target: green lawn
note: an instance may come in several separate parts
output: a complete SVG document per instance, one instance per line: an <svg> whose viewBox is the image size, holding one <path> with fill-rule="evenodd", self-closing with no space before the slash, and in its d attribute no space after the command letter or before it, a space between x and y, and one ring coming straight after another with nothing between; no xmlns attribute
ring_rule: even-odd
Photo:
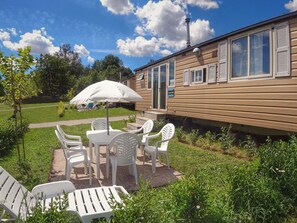
<svg viewBox="0 0 297 223"><path fill-rule="evenodd" d="M91 118L102 117L106 117L106 112L103 108L96 110L78 112L77 110L73 109L67 109L65 112L65 116L60 118L57 113L57 109L58 103L46 103L42 104L27 104L23 105L23 116L28 119L29 123L35 123L50 122L68 120L73 120ZM135 114L135 112L124 108L118 107L120 108L110 108L109 113L110 117L115 116L122 116ZM11 107L1 104L0 107L0 121L6 119L11 116L13 111ZM67 108L69 106L65 105Z"/></svg>

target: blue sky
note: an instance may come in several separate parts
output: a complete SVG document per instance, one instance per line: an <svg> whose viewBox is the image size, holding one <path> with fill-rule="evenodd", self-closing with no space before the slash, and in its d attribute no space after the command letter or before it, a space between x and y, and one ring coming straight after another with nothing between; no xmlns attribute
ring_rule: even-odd
<svg viewBox="0 0 297 223"><path fill-rule="evenodd" d="M116 55L123 61L124 65L133 69L146 64L152 59L156 60L186 47L186 28L184 20L188 15L191 19L191 41L192 45L227 33L243 27L293 11L297 9L297 0L166 0L160 1L124 0L2 0L0 4L0 48L6 55L15 54L17 49L28 45L32 46L32 52L36 57L41 53L55 53L63 43L71 44L72 49L79 53L84 65L92 64L95 59L101 60L108 54Z"/></svg>

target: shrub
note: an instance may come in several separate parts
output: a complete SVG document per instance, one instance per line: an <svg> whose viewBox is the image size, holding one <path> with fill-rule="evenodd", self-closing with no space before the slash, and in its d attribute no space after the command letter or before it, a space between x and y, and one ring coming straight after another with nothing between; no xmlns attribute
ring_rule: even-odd
<svg viewBox="0 0 297 223"><path fill-rule="evenodd" d="M205 191L204 186L198 178L194 177L185 178L165 188L159 189L153 189L149 186L148 182L144 183L140 183L140 189L137 194L124 198L124 204L114 204L117 208L115 211L115 217L113 218L113 222L129 223L131 222L148 223L153 223L157 222L161 223L174 222L200 222L205 215L206 206L206 197L207 193Z"/></svg>
<svg viewBox="0 0 297 223"><path fill-rule="evenodd" d="M196 145L197 140L200 138L199 131L199 129L192 129L189 135L190 142L192 145Z"/></svg>
<svg viewBox="0 0 297 223"><path fill-rule="evenodd" d="M254 162L249 164L241 166L236 172L233 177L232 182L232 186L231 197L233 201L234 210L237 215L237 222L277 222L286 215L289 209L289 203L287 199L275 188L273 180L263 175L258 172L258 163Z"/></svg>
<svg viewBox="0 0 297 223"><path fill-rule="evenodd" d="M220 132L219 137L218 139L221 144L224 151L225 151L229 150L232 146L233 141L235 140L234 135L233 137L230 133L230 131L232 127L232 125L229 125L228 129L227 127L221 127L221 134Z"/></svg>
<svg viewBox="0 0 297 223"><path fill-rule="evenodd" d="M26 223L50 223L54 222L59 223L67 223L80 222L80 221L77 216L71 213L66 211L66 210L68 206L68 198L67 194L64 194L62 199L60 196L55 197L51 203L49 208L45 209L41 202L37 202L36 206L32 209L32 214L29 215L26 220ZM20 220L19 220L16 222L24 222Z"/></svg>
<svg viewBox="0 0 297 223"><path fill-rule="evenodd" d="M5 120L0 122L0 156L2 156L12 150L14 145L15 145L16 141L14 126L14 124L12 120Z"/></svg>
<svg viewBox="0 0 297 223"><path fill-rule="evenodd" d="M128 121L129 123L133 123L136 122L136 115L129 115L128 117Z"/></svg>
<svg viewBox="0 0 297 223"><path fill-rule="evenodd" d="M64 117L65 113L65 107L63 102L61 101L60 100L58 107L58 116L60 117Z"/></svg>
<svg viewBox="0 0 297 223"><path fill-rule="evenodd" d="M279 188L282 193L287 197L291 199L295 206L297 205L297 143L297 137L292 135L288 142L281 141L273 142L269 139L267 140L265 144L261 146L259 153L260 161L260 170L262 174L267 176L271 178Z"/></svg>
<svg viewBox="0 0 297 223"><path fill-rule="evenodd" d="M184 131L182 127L179 127L175 129L175 134L179 142L184 142L182 143L186 142L186 132Z"/></svg>

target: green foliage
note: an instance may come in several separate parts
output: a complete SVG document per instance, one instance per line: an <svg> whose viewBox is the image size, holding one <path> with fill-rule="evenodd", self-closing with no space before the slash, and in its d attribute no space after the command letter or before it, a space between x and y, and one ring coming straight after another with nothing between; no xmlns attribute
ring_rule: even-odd
<svg viewBox="0 0 297 223"><path fill-rule="evenodd" d="M231 197L234 203L234 210L237 215L237 221L244 222L278 222L287 214L290 209L290 204L286 198L278 191L274 184L274 181L270 178L265 176L258 172L258 163L254 162L247 165L241 166L238 170L233 176L232 183L232 188Z"/></svg>
<svg viewBox="0 0 297 223"><path fill-rule="evenodd" d="M189 134L190 143L193 145L196 145L197 140L200 138L199 131L199 129L192 129L190 133Z"/></svg>
<svg viewBox="0 0 297 223"><path fill-rule="evenodd" d="M135 123L136 121L136 115L134 114L130 115L128 117L128 123Z"/></svg>
<svg viewBox="0 0 297 223"><path fill-rule="evenodd" d="M158 222L162 223L169 222L200 222L206 213L207 201L206 203L207 194L203 184L202 185L201 180L195 177L187 177L165 188L159 189L160 190L152 189L147 182L140 181L140 189L136 194L124 199L124 204L116 204L117 209L115 212L115 216L112 222L123 222L121 223L140 222L151 223Z"/></svg>
<svg viewBox="0 0 297 223"><path fill-rule="evenodd" d="M251 135L247 135L246 137L246 141L242 142L241 145L247 152L247 153L249 157L253 157L257 154L258 150L256 143L253 139Z"/></svg>
<svg viewBox="0 0 297 223"><path fill-rule="evenodd" d="M262 174L266 176L271 178L284 196L292 200L294 206L297 206L297 143L297 136L291 136L289 142L281 141L272 142L269 138L267 141L260 149L259 155L260 159L260 166L259 168Z"/></svg>
<svg viewBox="0 0 297 223"><path fill-rule="evenodd" d="M60 117L64 117L65 113L65 107L63 102L61 101L60 100L58 107L58 116Z"/></svg>
<svg viewBox="0 0 297 223"><path fill-rule="evenodd" d="M175 129L175 135L179 142L184 142L182 143L186 142L187 136L186 138L187 133L184 131L182 127L179 127Z"/></svg>
<svg viewBox="0 0 297 223"><path fill-rule="evenodd" d="M216 141L216 134L211 132L212 131L207 131L204 136L205 136L206 140L207 140L211 143L217 142Z"/></svg>
<svg viewBox="0 0 297 223"><path fill-rule="evenodd" d="M16 179L26 185L36 185L40 183L41 183L39 176L32 171L31 164L27 161L22 161L17 164L17 169L19 173L19 177Z"/></svg>
<svg viewBox="0 0 297 223"><path fill-rule="evenodd" d="M18 157L19 163L21 160L21 155L19 143L20 142L19 137L22 141L23 155L23 161L26 157L23 135L23 126L27 126L23 124L22 108L21 104L23 99L33 96L37 94L37 88L34 82L31 74L27 74L27 72L34 64L33 56L30 54L31 48L27 47L23 49L18 49L18 58L13 55L9 56L4 56L2 52L0 52L0 75L4 77L2 78L1 83L5 92L4 96L0 98L0 100L7 104L11 104L13 108L14 131L18 153Z"/></svg>
<svg viewBox="0 0 297 223"><path fill-rule="evenodd" d="M5 120L0 122L0 157L6 154L11 150L12 150L16 142L14 127L14 123L10 120Z"/></svg>
<svg viewBox="0 0 297 223"><path fill-rule="evenodd" d="M233 143L235 139L234 136L231 135L230 131L232 127L232 125L229 125L228 129L227 127L221 127L221 134L220 132L219 137L218 139L221 144L224 151L225 151L229 150L232 146L232 142Z"/></svg>
<svg viewBox="0 0 297 223"><path fill-rule="evenodd" d="M25 222L28 223L67 223L80 222L77 216L70 213L66 211L66 210L68 206L68 198L67 194L64 194L63 197L58 196L54 198L52 202L51 201L50 206L47 210L46 208L42 206L42 201L38 202L32 211L32 214L28 216ZM19 221L17 222L21 222L23 221Z"/></svg>
<svg viewBox="0 0 297 223"><path fill-rule="evenodd" d="M156 120L154 122L153 132L154 131L156 132L161 130L167 123L167 121L163 118Z"/></svg>

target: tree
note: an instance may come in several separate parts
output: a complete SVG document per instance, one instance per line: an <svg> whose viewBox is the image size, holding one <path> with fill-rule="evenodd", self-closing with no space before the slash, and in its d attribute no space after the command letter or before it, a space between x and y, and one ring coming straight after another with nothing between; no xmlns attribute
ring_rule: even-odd
<svg viewBox="0 0 297 223"><path fill-rule="evenodd" d="M25 160L26 156L25 155L24 138L23 140L24 135L22 134L23 128L23 124L22 109L21 104L23 99L33 96L37 94L37 88L34 83L33 78L31 74L26 73L31 67L34 63L33 57L34 56L30 55L31 48L27 47L23 49L18 49L18 58L13 55L9 56L4 56L3 52L0 52L0 71L2 74L3 78L1 81L2 86L5 93L1 98L3 102L11 104L13 108L13 117L15 121L15 135L17 144L18 154L19 161L21 161L21 157L19 145L19 137L20 135L23 145L23 159Z"/></svg>
<svg viewBox="0 0 297 223"><path fill-rule="evenodd" d="M78 54L73 52L69 44L65 44L60 47L60 51L53 55L48 54L40 55L36 67L36 81L41 88L43 95L55 97L64 97L70 89L74 86L77 81L77 79L81 77L83 72L83 67L79 58Z"/></svg>

